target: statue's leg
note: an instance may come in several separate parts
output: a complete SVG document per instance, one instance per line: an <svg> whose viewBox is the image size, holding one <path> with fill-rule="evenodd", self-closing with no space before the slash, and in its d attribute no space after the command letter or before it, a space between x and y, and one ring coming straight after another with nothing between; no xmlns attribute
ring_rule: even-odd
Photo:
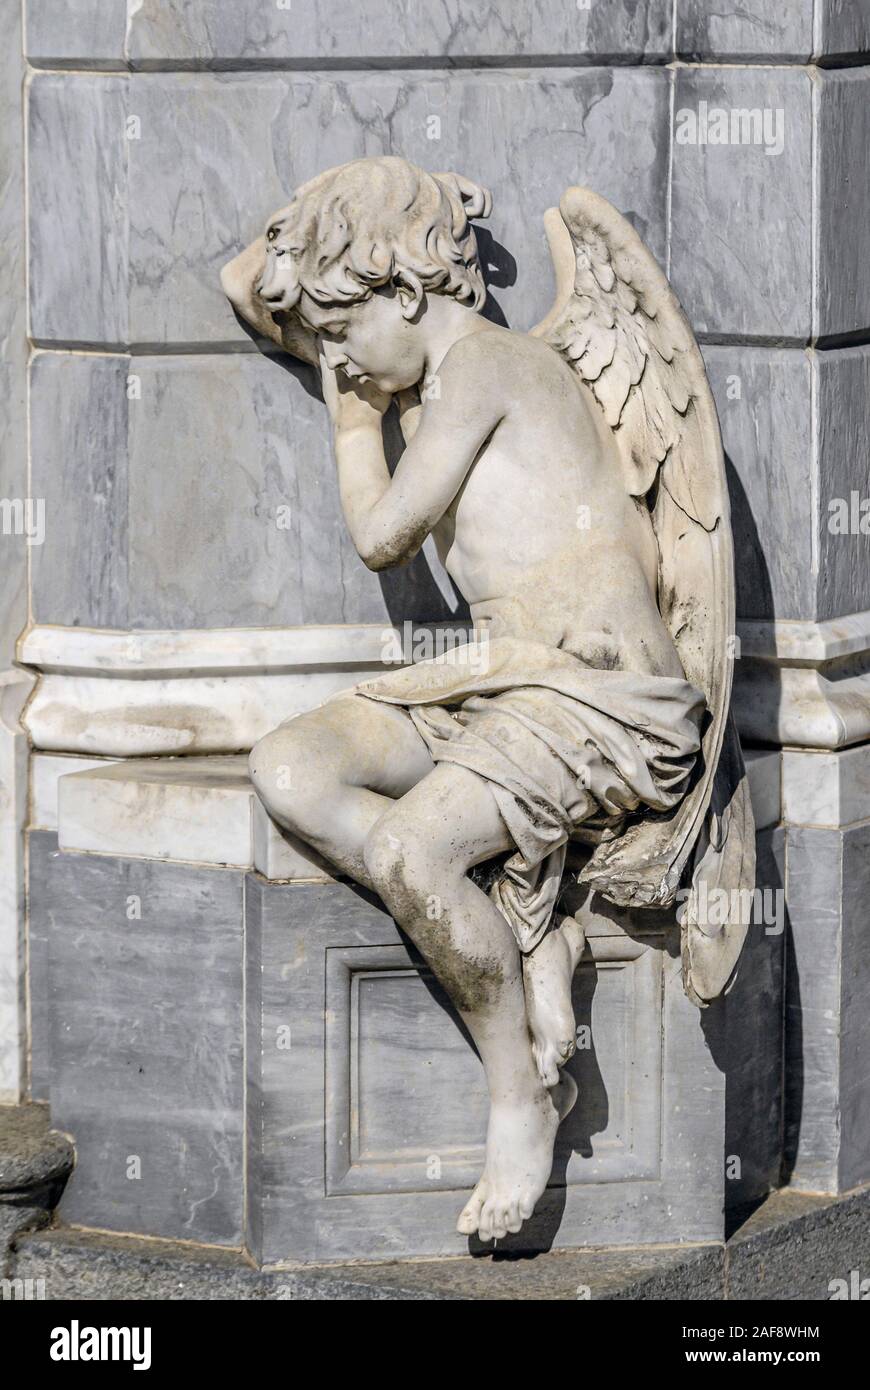
<svg viewBox="0 0 870 1390"><path fill-rule="evenodd" d="M404 710L352 694L292 719L262 738L253 748L249 763L252 780L264 805L276 821L311 846L333 866L367 887L374 888L363 859L363 848L371 828L391 803L431 772L434 765L425 744Z"/></svg>
<svg viewBox="0 0 870 1390"><path fill-rule="evenodd" d="M526 1017L521 961L512 930L489 898L468 876L469 868L511 847L510 839L487 781L463 767L443 762L381 816L367 838L364 857L369 876L397 921L413 940L457 1007L478 1049L486 1072L491 1102L484 1174L459 1219L459 1231L487 1240L518 1231L544 1191L551 1170L554 1141L559 1122L577 1094L569 1078L553 1091L544 1086L532 1055Z"/></svg>
<svg viewBox="0 0 870 1390"><path fill-rule="evenodd" d="M536 1063L545 1085L552 1087L559 1081L559 1071L573 1056L576 1048L575 1021L572 997L573 977L585 946L585 933L582 922L571 916L560 916L534 950L522 959L528 1019Z"/></svg>

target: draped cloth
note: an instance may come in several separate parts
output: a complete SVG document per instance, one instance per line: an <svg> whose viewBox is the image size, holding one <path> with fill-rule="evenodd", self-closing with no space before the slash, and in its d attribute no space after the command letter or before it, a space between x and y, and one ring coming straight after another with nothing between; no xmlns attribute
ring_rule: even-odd
<svg viewBox="0 0 870 1390"><path fill-rule="evenodd" d="M436 762L453 762L487 781L515 847L490 892L524 952L532 951L548 929L558 897L569 840L595 844L618 835L633 812L669 812L684 795L701 742L700 726L705 708L704 696L685 679L592 668L567 651L519 638L503 637L475 642L362 683L351 693L405 708Z"/></svg>

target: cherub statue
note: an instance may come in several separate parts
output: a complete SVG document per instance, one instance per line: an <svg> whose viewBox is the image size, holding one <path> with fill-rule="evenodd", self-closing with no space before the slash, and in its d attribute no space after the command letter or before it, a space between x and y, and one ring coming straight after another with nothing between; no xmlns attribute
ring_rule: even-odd
<svg viewBox="0 0 870 1390"><path fill-rule="evenodd" d="M562 916L557 906L569 847L586 859L576 876L588 896L639 909L669 907L681 892L685 989L700 1006L720 993L733 973L746 926L734 911L713 924L698 919L692 885L754 886L754 839L739 748L728 722L734 611L728 507L716 413L695 339L661 270L628 222L603 197L574 187L545 218L559 286L553 311L528 335L495 325L480 314L486 294L470 220L488 215L491 195L459 175L428 173L399 157L361 159L326 172L304 185L221 277L231 302L266 338L318 367L332 424L343 512L358 554L375 571L407 562L430 535L480 634L473 663L458 652L389 672L288 721L255 744L250 763L253 783L271 815L346 875L377 892L448 993L483 1059L491 1102L484 1172L459 1217L458 1231L487 1241L520 1230L549 1182L557 1127L577 1095L564 1066L575 1049L571 980L584 946L584 911ZM396 400L406 447L391 477L385 457L382 417ZM505 865L488 893L470 871L503 854Z"/></svg>

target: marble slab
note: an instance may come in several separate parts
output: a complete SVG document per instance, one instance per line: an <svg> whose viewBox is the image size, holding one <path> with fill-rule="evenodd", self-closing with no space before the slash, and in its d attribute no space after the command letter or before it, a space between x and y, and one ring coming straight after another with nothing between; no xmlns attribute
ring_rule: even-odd
<svg viewBox="0 0 870 1390"><path fill-rule="evenodd" d="M785 1179L802 1190L838 1193L870 1181L870 1108L867 1081L867 1057L870 1046L870 962L866 942L866 905L870 891L870 826L866 821L843 829L787 826L786 888L789 923L786 1011Z"/></svg>
<svg viewBox="0 0 870 1390"><path fill-rule="evenodd" d="M506 63L557 58L577 64L617 57L622 61L664 59L670 52L671 0L609 0L606 5L565 0L544 4L515 0L471 4L464 0L435 5L399 0L370 0L364 8L312 0L262 4L261 0L198 0L194 6L182 0L141 0L128 6L127 0L27 0L28 59L39 67L79 62L86 66L128 60L134 67L152 69L169 64L237 66L397 66L426 58L433 66L459 62Z"/></svg>
<svg viewBox="0 0 870 1390"><path fill-rule="evenodd" d="M30 777L30 791L28 828L57 831L58 821L58 783L60 778L69 774L104 767L110 760L79 757L67 754L57 755L36 752L31 754L29 771Z"/></svg>
<svg viewBox="0 0 870 1390"><path fill-rule="evenodd" d="M39 1028L34 1042L46 1039L53 1125L74 1135L78 1164L63 1199L62 1218L73 1224L233 1246L241 1244L243 1192L243 875L239 872L97 856L58 854L54 835L38 831L30 836L31 915L48 946L44 993L35 998Z"/></svg>
<svg viewBox="0 0 870 1390"><path fill-rule="evenodd" d="M850 334L865 334L870 324L870 288L867 283L866 267L870 248L870 196L866 181L853 172L864 167L870 132L870 75L866 66L840 71L820 71L817 80L817 141L815 206L816 225L816 267L814 321L814 334L823 340ZM870 48L870 12L865 4L860 6L865 28L865 44Z"/></svg>
<svg viewBox="0 0 870 1390"><path fill-rule="evenodd" d="M731 62L745 62L755 59L767 62L807 62L814 49L813 25L815 0L788 0L785 4L775 5L768 0L742 0L738 3L723 4L721 0L675 0L675 40L677 57L698 61L723 60Z"/></svg>
<svg viewBox="0 0 870 1390"><path fill-rule="evenodd" d="M805 69L781 67L679 67L675 74L670 267L671 282L697 334L802 343L809 339L812 327L812 162L813 84ZM710 128L711 112L725 111L729 144L702 143L703 130ZM771 143L745 143L744 136L764 127L739 113L766 113ZM680 130L698 135L696 142L681 141Z"/></svg>
<svg viewBox="0 0 870 1390"><path fill-rule="evenodd" d="M481 251L491 290L491 313L522 329L539 321L551 306L553 290L542 216L571 182L589 183L627 214L658 258L666 256L669 75L653 67L557 69L310 73L153 73L119 77L37 73L31 88L31 312L34 336L40 341L126 343L156 346L251 344L221 292L217 274L230 255L250 242L294 187L328 166L365 155L395 152L435 170L456 168L493 186L494 214L482 228ZM68 215L80 188L93 186L101 192ZM53 243L60 218L66 231L61 254ZM139 122L126 139L128 113Z"/></svg>
<svg viewBox="0 0 870 1390"><path fill-rule="evenodd" d="M57 783L58 839L61 850L258 869L268 879L329 881L331 875L310 852L285 835L265 813L248 778L246 757L132 759L62 775Z"/></svg>
<svg viewBox="0 0 870 1390"><path fill-rule="evenodd" d="M786 748L782 752L783 820L796 825L839 827L870 819L870 744L863 743L854 747L833 751L805 751Z"/></svg>
<svg viewBox="0 0 870 1390"><path fill-rule="evenodd" d="M248 994L248 1246L262 1263L465 1253L470 1245L452 1227L482 1159L485 1107L483 1074L445 997L377 902L348 885L269 885L251 875L246 890ZM558 1140L552 1185L521 1235L498 1244L504 1251L715 1238L722 1221L726 1047L722 1010L713 1007L703 1020L683 994L675 941L653 929L634 941L616 923L593 941L575 982L580 1018L591 1022L595 1044L572 1061L582 1097ZM643 1073L642 1087L627 1081Z"/></svg>

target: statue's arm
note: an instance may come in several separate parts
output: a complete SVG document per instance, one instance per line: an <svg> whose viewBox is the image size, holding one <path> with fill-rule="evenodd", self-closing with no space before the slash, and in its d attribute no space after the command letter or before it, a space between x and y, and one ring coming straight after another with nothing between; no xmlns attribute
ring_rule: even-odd
<svg viewBox="0 0 870 1390"><path fill-rule="evenodd" d="M416 554L459 490L480 449L505 413L493 393L481 392L479 379L470 387L462 354L453 351L440 369L440 398L427 400L408 430L410 439L391 479L384 454L382 418L385 401L362 398L357 391L336 393L338 399L328 400L335 427L335 447L342 507L354 544L367 566L377 571L399 564Z"/></svg>

